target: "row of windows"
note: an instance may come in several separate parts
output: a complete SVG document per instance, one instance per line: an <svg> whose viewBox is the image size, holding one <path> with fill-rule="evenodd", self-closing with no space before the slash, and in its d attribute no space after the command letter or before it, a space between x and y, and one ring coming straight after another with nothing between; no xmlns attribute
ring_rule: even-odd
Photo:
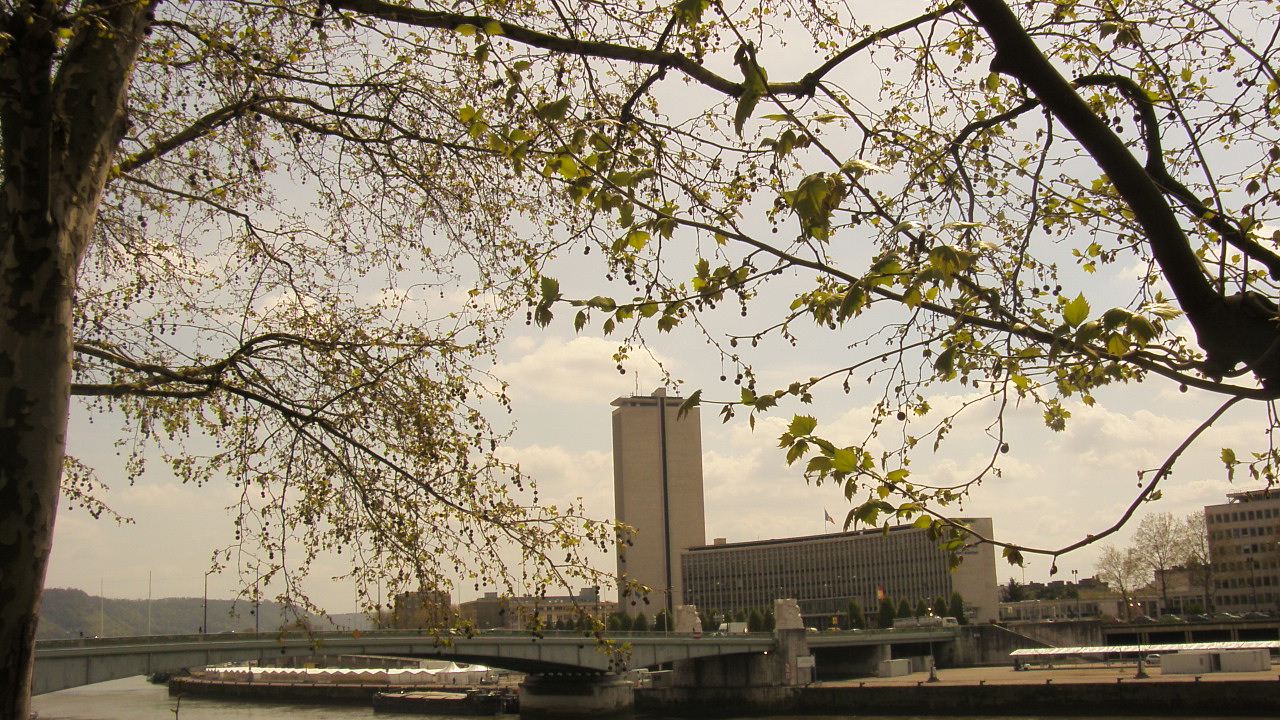
<svg viewBox="0 0 1280 720"><path fill-rule="evenodd" d="M1243 522L1267 519L1280 517L1280 508L1263 508L1254 510L1213 511L1206 514L1207 521L1211 523L1232 522Z"/></svg>
<svg viewBox="0 0 1280 720"><path fill-rule="evenodd" d="M1256 563L1263 563L1266 559L1275 555L1272 551L1277 547L1266 543L1251 543L1236 545L1217 545L1211 548L1212 557L1216 560L1223 557L1238 556L1246 558L1245 562L1251 559ZM1275 560L1270 560L1270 566L1275 567Z"/></svg>
<svg viewBox="0 0 1280 720"><path fill-rule="evenodd" d="M1263 537L1273 535L1280 533L1280 527L1264 526L1249 526L1209 531L1210 538L1214 540L1224 540L1232 538L1249 537Z"/></svg>
<svg viewBox="0 0 1280 720"><path fill-rule="evenodd" d="M1239 578L1225 578L1216 580L1216 584L1219 589L1232 589L1271 586L1276 584L1276 579L1270 576L1263 575L1251 578L1247 577Z"/></svg>
<svg viewBox="0 0 1280 720"><path fill-rule="evenodd" d="M1242 562L1228 562L1214 563L1212 566L1214 572L1219 574L1226 573L1248 573L1261 575L1280 568L1280 562L1273 560L1268 561L1256 562L1252 564L1246 561Z"/></svg>
<svg viewBox="0 0 1280 720"><path fill-rule="evenodd" d="M1255 606L1263 608L1270 607L1275 601L1280 600L1280 595L1272 592L1258 592L1255 599L1254 593L1244 594L1218 595L1216 603L1219 608L1229 605L1242 606Z"/></svg>

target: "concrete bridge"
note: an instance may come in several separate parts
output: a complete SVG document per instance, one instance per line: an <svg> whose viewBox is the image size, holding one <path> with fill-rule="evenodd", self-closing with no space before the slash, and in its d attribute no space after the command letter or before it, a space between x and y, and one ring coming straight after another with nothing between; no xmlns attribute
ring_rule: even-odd
<svg viewBox="0 0 1280 720"><path fill-rule="evenodd" d="M127 637L37 642L32 692L38 694L125 677L209 665L250 662L269 664L291 657L351 655L388 655L455 660L535 674L570 673L607 673L680 661L765 655L779 649L779 642L772 633L696 636L686 633L614 633L606 636L607 644L574 632L547 632L536 638L527 632L487 632L470 637L448 635L437 638L428 633L398 630L361 632L283 633ZM826 648L951 642L957 636L954 628L921 628L905 630L806 633L809 645Z"/></svg>

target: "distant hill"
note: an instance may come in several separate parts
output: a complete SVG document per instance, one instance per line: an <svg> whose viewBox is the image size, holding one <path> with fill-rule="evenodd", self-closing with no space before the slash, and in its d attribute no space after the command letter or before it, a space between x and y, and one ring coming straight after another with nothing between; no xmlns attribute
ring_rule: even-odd
<svg viewBox="0 0 1280 720"><path fill-rule="evenodd" d="M80 590L52 588L44 591L36 639L61 639L82 636L132 636L151 635L193 634L201 631L204 614L202 598L169 598L146 600L103 599ZM215 633L230 631L251 632L256 629L253 602L208 599L208 632ZM297 622L297 614L274 602L262 602L259 609L258 628L265 633ZM342 629L369 629L373 624L363 615L351 613L331 616L328 620L312 618L308 620L311 628L319 630Z"/></svg>

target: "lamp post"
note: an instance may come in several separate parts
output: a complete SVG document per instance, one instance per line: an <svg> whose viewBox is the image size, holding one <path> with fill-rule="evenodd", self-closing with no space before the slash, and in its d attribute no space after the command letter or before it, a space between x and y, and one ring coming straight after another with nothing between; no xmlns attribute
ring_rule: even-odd
<svg viewBox="0 0 1280 720"><path fill-rule="evenodd" d="M211 573L216 571L210 570L204 573L203 585L202 608L202 617L201 634L209 634L207 617L208 605L208 578Z"/></svg>
<svg viewBox="0 0 1280 720"><path fill-rule="evenodd" d="M1078 579L1079 571L1077 570L1072 570L1074 591L1076 602L1076 609L1075 616L1077 620L1081 618L1080 588Z"/></svg>
<svg viewBox="0 0 1280 720"><path fill-rule="evenodd" d="M254 600L255 634L259 633L260 623L260 606L259 585L260 575L256 574L255 578L254 593Z"/></svg>

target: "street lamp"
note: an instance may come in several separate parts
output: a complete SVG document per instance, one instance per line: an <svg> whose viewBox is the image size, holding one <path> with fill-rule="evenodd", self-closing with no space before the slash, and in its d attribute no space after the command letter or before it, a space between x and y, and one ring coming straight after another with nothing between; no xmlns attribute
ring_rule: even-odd
<svg viewBox="0 0 1280 720"><path fill-rule="evenodd" d="M201 631L204 634L209 634L207 617L208 605L208 576L216 570L209 570L204 573L203 594L203 599L202 603L203 613Z"/></svg>
<svg viewBox="0 0 1280 720"><path fill-rule="evenodd" d="M1079 577L1079 570L1072 570L1074 590L1076 602L1076 609L1075 616L1077 620L1081 618L1080 589L1078 575Z"/></svg>
<svg viewBox="0 0 1280 720"><path fill-rule="evenodd" d="M259 587L260 575L256 574L255 578L254 593L254 600L255 634L259 633L260 623L260 604Z"/></svg>

